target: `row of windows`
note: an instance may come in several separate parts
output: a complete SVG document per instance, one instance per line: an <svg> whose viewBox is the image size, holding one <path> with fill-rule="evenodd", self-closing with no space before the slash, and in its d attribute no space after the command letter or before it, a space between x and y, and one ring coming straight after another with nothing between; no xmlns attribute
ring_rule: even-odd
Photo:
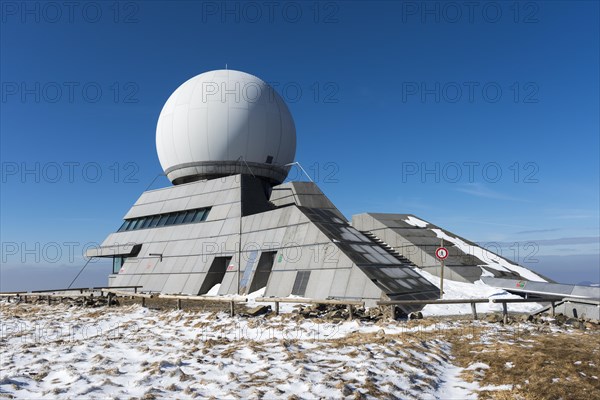
<svg viewBox="0 0 600 400"><path fill-rule="evenodd" d="M210 208L204 208L200 209L196 209L149 216L125 220L123 224L119 229L119 232L166 226L190 223L205 221L209 215Z"/></svg>

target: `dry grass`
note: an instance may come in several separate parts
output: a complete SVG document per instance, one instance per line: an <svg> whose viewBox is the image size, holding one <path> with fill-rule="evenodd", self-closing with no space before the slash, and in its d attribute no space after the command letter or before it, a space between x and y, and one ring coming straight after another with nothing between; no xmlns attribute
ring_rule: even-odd
<svg viewBox="0 0 600 400"><path fill-rule="evenodd" d="M244 361L244 354L237 351L249 348L260 361L270 360L275 364L280 360L297 374L321 372L327 385L338 389L349 398L384 398L388 397L415 398L412 393L406 393L388 377L406 376L412 388L421 393L436 389L441 366L451 357L448 342L452 345L452 363L465 368L476 362L486 363L490 368L464 371L463 379L478 382L480 386L513 385L511 390L479 391L480 398L537 400L542 399L600 399L600 329L554 331L547 325L530 325L527 331L516 331L516 327L465 321L442 322L432 319L403 322L379 321L373 324L375 332L353 332L337 339L319 340L277 339L267 341L237 340L219 336L203 338L202 329L236 330L235 321L218 315L219 309L226 310L228 306L218 303L204 315L188 309L181 313L161 312L153 319L143 319L142 329L179 325L171 331L177 336L182 326L198 329L198 336L181 341L181 347L200 364L226 359L241 365L253 361ZM201 368L191 373L180 361L165 356L164 361L140 362L144 379L173 377L178 379L160 390L144 392L144 398L164 398L175 392L194 393L193 385L207 381ZM44 319L68 322L68 313L62 315L56 307L48 307L44 304L28 304L17 307L0 307L1 317L28 320ZM86 373L88 377L102 376L106 385L122 385L127 370L111 364L110 351L96 351L91 358L97 365ZM287 382L278 378L274 380L268 367L247 373L245 378L238 382L238 389L251 388L258 398L264 395L269 387L274 388ZM248 320L248 329L275 326L282 329L294 321L304 321L304 317L293 313L275 320L270 316ZM120 328L136 339L132 343L140 353L151 353L156 350L150 342L141 341L136 322L124 322ZM128 307L81 310L78 317L84 321L126 312ZM41 383L51 371L47 366L32 373L30 379ZM175 301L165 300L147 305L169 311L174 308ZM23 343L20 347L22 354L35 350L37 343ZM117 345L113 340L101 343L96 350ZM213 368L228 371L223 361L215 362ZM402 333L384 334L383 327ZM53 342L51 346L65 346L61 339ZM154 342L154 346L162 345L163 340ZM349 357L348 361L340 360L338 356ZM230 381L238 379L231 374Z"/></svg>
<svg viewBox="0 0 600 400"><path fill-rule="evenodd" d="M536 400L547 399L600 399L600 330L580 332L545 332L529 334L522 332L517 336L512 332L507 331L485 341L469 340L459 336L449 335L447 339L453 344L454 362L464 368L478 361L489 365L489 369L464 371L463 378L468 381L478 380L481 386L492 385L513 385L512 390L500 391L480 391L480 397L499 400L510 399Z"/></svg>

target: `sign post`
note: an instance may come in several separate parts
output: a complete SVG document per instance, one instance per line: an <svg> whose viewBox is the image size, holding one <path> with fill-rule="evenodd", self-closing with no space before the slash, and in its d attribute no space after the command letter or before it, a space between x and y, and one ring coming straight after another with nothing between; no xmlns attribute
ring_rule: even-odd
<svg viewBox="0 0 600 400"><path fill-rule="evenodd" d="M436 257L440 260L441 264L440 281L440 299L444 298L443 297L444 272L444 261L448 256L448 251L444 246L444 242L442 238L441 241L440 247L437 248L435 252Z"/></svg>

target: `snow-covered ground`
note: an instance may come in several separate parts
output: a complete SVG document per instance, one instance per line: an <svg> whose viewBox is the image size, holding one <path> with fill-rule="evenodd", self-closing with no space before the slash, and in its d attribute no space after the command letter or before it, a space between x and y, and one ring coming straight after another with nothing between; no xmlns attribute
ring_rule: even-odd
<svg viewBox="0 0 600 400"><path fill-rule="evenodd" d="M307 319L292 313L295 304L281 303L280 311L285 315L248 318L218 312L153 310L136 305L110 308L78 308L64 304L51 306L0 302L0 397L35 398L214 398L219 399L290 398L312 399L323 398L391 398L414 399L475 399L480 390L507 390L511 387L479 387L478 382L466 382L460 377L464 370L452 363L451 344L440 333L465 329L459 321L421 324L393 321L366 322ZM484 298L517 297L500 289L489 287L480 281L471 284L445 280L445 298ZM471 314L470 304L428 305L422 310L425 316ZM539 303L509 304L509 311L527 312L540 308ZM501 311L500 304L477 304L479 313ZM264 305L254 301L265 293L263 289L248 295L248 306ZM438 285L440 278L419 270L426 279ZM218 294L218 284L208 294ZM466 329L463 336L468 340L471 333Z"/></svg>
<svg viewBox="0 0 600 400"><path fill-rule="evenodd" d="M418 333L462 329L459 322L418 325L411 323L391 321L368 323L359 321L327 322L290 316L247 318L197 311L164 311L132 306L93 309L76 307L2 303L0 397L37 398L209 398L225 399L248 398L354 398L360 392L371 398L436 399L476 399L477 383L465 383L460 376L462 369L452 364L450 344L440 336L421 337Z"/></svg>
<svg viewBox="0 0 600 400"><path fill-rule="evenodd" d="M520 298L519 296L511 294L502 289L492 287L484 284L480 279L473 284L454 281L445 279L444 282L444 299L458 299L481 298L495 299L500 298ZM470 304L449 304L445 305L429 305L425 306L422 312L424 316L450 315L462 315L471 314L471 308ZM538 303L513 303L508 305L509 312L529 313L541 309L542 305ZM481 313L498 312L502 312L502 305L497 303L476 303L477 312ZM414 269L419 273L435 285L439 286L440 282L440 278L420 269Z"/></svg>

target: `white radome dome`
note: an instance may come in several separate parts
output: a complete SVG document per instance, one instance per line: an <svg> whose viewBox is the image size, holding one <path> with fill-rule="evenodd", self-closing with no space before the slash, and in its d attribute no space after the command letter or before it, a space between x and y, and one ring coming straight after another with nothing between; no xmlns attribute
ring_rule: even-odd
<svg viewBox="0 0 600 400"><path fill-rule="evenodd" d="M175 184L242 173L249 174L264 178L273 183L280 183L287 177L290 167L285 165L294 162L296 147L296 134L294 121L284 101L267 83L252 75L237 70L216 70L203 73L190 79L177 88L165 103L158 120L156 134L156 144L159 161L168 178Z"/></svg>

